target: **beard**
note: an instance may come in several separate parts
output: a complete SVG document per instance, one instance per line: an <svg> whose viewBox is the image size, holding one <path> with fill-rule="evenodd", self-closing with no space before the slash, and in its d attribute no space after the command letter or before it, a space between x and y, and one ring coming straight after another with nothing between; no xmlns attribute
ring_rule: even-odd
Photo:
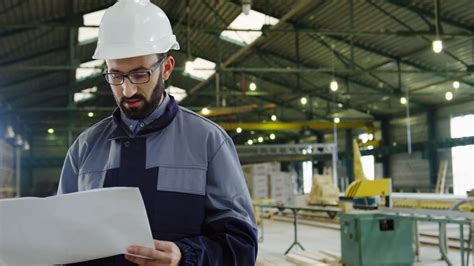
<svg viewBox="0 0 474 266"><path fill-rule="evenodd" d="M149 100L148 100L142 95L138 93L130 97L122 97L118 104L120 108L126 116L130 119L136 120L140 120L145 118L159 106L164 90L165 85L163 80L160 77L157 82L156 86L154 88ZM125 105L125 100L139 100L144 103L141 107L137 108L127 108Z"/></svg>

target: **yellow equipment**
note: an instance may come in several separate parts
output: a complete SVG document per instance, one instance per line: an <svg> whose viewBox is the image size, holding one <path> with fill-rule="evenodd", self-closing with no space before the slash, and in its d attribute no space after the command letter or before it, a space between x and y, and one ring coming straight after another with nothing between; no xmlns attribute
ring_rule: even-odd
<svg viewBox="0 0 474 266"><path fill-rule="evenodd" d="M357 142L353 139L353 153L354 171L355 181L351 183L345 192L345 197L353 199L356 198L364 198L377 196L381 196L385 197L385 205L390 206L391 183L391 179L388 178L372 180L368 180L365 176L363 170L361 160L361 156Z"/></svg>
<svg viewBox="0 0 474 266"><path fill-rule="evenodd" d="M207 117L225 116L230 115L234 115L244 113L253 112L260 109L267 110L274 109L278 106L275 104L266 104L261 107L260 107L256 104L252 104L250 105L243 106L237 107L229 107L213 108L209 109L208 108L206 112L202 111L198 113L201 115Z"/></svg>
<svg viewBox="0 0 474 266"><path fill-rule="evenodd" d="M263 209L257 205L260 204L274 204L273 199L258 199L252 201L253 205L253 209L257 224L259 225L261 224L261 220L264 218L263 215ZM272 219L273 215L271 213L270 215L270 219Z"/></svg>

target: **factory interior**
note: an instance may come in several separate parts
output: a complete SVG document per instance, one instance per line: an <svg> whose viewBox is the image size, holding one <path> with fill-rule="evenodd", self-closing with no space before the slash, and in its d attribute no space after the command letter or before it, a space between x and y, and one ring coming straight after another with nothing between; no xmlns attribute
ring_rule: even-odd
<svg viewBox="0 0 474 266"><path fill-rule="evenodd" d="M173 72L166 82L166 91L178 104L210 120L224 129L234 143L251 200L258 230L258 253L256 265L474 265L474 0L150 0L166 13L181 49L170 52L176 62ZM106 9L114 4L116 0L1 0L0 9L0 204L16 198L56 196L64 161L69 148L83 131L113 114L117 106L112 90L104 78L105 61L91 59L97 44L100 21ZM131 38L127 32L116 32L127 38Z"/></svg>

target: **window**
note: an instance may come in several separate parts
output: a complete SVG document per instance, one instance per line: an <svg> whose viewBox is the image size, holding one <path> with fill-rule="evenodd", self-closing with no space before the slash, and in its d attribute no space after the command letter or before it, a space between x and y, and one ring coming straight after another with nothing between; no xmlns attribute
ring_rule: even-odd
<svg viewBox="0 0 474 266"><path fill-rule="evenodd" d="M375 164L374 156L372 155L368 155L364 156L361 156L361 161L364 173L366 178L370 180L374 180Z"/></svg>
<svg viewBox="0 0 474 266"><path fill-rule="evenodd" d="M79 43L97 39L98 35L99 28L95 27L80 27L79 29L78 36L78 41ZM105 12L105 9L86 14L83 16L84 24L86 26L99 26L101 20Z"/></svg>
<svg viewBox="0 0 474 266"><path fill-rule="evenodd" d="M104 64L104 60L91 60L93 61L86 62L81 64L76 70L76 80L80 80L90 77L88 76L96 75L100 74L102 71L102 69L98 68Z"/></svg>
<svg viewBox="0 0 474 266"><path fill-rule="evenodd" d="M194 61L191 62L191 66L188 67L188 62L185 70L185 74L187 74L191 77L195 79L201 80L205 80L215 73L215 69L216 65L215 63L205 59L197 57Z"/></svg>
<svg viewBox="0 0 474 266"><path fill-rule="evenodd" d="M252 9L248 15L242 13L229 25L228 29L241 29L256 30L254 31L223 31L220 36L221 39L243 46L245 46L251 43L263 34L260 30L261 30L262 26L266 24L273 25L277 24L279 20L275 18L253 10Z"/></svg>
<svg viewBox="0 0 474 266"><path fill-rule="evenodd" d="M175 98L176 102L178 103L184 99L187 95L186 91L183 89L178 87L172 86L170 86L166 88L167 93L171 95Z"/></svg>
<svg viewBox="0 0 474 266"><path fill-rule="evenodd" d="M74 102L77 103L85 101L91 99L95 96L93 92L97 92L97 87L92 87L90 88L84 89L80 92L76 93L74 93Z"/></svg>
<svg viewBox="0 0 474 266"><path fill-rule="evenodd" d="M361 156L361 162L365 177L370 180L374 180L375 172L375 160L373 155L364 155L366 156ZM364 133L359 135L359 139L364 143L366 143L369 141L373 140L373 134ZM370 150L371 150L375 147L371 146L369 146L365 149Z"/></svg>
<svg viewBox="0 0 474 266"><path fill-rule="evenodd" d="M303 190L304 194L308 194L311 192L312 186L313 166L312 161L306 161L302 163L303 173Z"/></svg>
<svg viewBox="0 0 474 266"><path fill-rule="evenodd" d="M453 184L453 192L457 195L466 195L466 191L470 190L474 188L474 145L468 145L464 146L460 146L451 148L452 154ZM468 115L451 118L451 138L458 138L474 136L474 114Z"/></svg>

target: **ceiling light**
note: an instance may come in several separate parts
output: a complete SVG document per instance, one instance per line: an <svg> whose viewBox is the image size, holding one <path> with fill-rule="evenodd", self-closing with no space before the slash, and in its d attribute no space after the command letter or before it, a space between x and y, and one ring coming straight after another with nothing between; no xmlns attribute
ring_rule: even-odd
<svg viewBox="0 0 474 266"><path fill-rule="evenodd" d="M207 115L210 114L210 110L208 108L204 107L201 111L201 112L203 115Z"/></svg>
<svg viewBox="0 0 474 266"><path fill-rule="evenodd" d="M445 97L447 101L451 101L453 98L453 93L449 91L447 93L446 91Z"/></svg>
<svg viewBox="0 0 474 266"><path fill-rule="evenodd" d="M271 118L272 121L276 121L277 120L277 116L276 115L272 115Z"/></svg>
<svg viewBox="0 0 474 266"><path fill-rule="evenodd" d="M269 134L271 135L269 136L271 140L274 140L276 138L275 134L271 133L273 134Z"/></svg>
<svg viewBox="0 0 474 266"><path fill-rule="evenodd" d="M10 126L7 126L6 132L5 134L5 138L10 139L15 137L15 133L12 126L8 125Z"/></svg>
<svg viewBox="0 0 474 266"><path fill-rule="evenodd" d="M338 84L336 80L332 80L330 83L330 87L331 91L335 92L336 91L338 90Z"/></svg>
<svg viewBox="0 0 474 266"><path fill-rule="evenodd" d="M439 39L437 39L432 42L432 48L435 53L440 53L442 51L443 47L442 41Z"/></svg>
<svg viewBox="0 0 474 266"><path fill-rule="evenodd" d="M247 142L248 145L252 145L253 144L253 140L249 139Z"/></svg>
<svg viewBox="0 0 474 266"><path fill-rule="evenodd" d="M257 87L256 83L252 82L249 84L249 88L251 91L255 91L257 88Z"/></svg>
<svg viewBox="0 0 474 266"><path fill-rule="evenodd" d="M338 124L339 122L340 124L340 118L336 117L334 119L334 123Z"/></svg>
<svg viewBox="0 0 474 266"><path fill-rule="evenodd" d="M23 146L23 150L30 150L30 146L28 141L26 140L25 139Z"/></svg>
<svg viewBox="0 0 474 266"><path fill-rule="evenodd" d="M302 97L300 101L302 105L306 105L307 103L307 98L306 97Z"/></svg>
<svg viewBox="0 0 474 266"><path fill-rule="evenodd" d="M88 115L88 117L92 118L93 116L94 118L94 113L93 112L89 112Z"/></svg>
<svg viewBox="0 0 474 266"><path fill-rule="evenodd" d="M261 143L264 141L263 137L258 137L258 142Z"/></svg>
<svg viewBox="0 0 474 266"><path fill-rule="evenodd" d="M17 135L15 139L15 143L17 146L21 146L23 145L23 141L21 135Z"/></svg>
<svg viewBox="0 0 474 266"><path fill-rule="evenodd" d="M242 132L242 128L238 127L236 130L237 133L241 133Z"/></svg>
<svg viewBox="0 0 474 266"><path fill-rule="evenodd" d="M52 134L56 131L52 128L49 128L48 131L49 134Z"/></svg>
<svg viewBox="0 0 474 266"><path fill-rule="evenodd" d="M401 97L400 99L400 103L403 105L405 105L407 103L407 99L405 97Z"/></svg>
<svg viewBox="0 0 474 266"><path fill-rule="evenodd" d="M439 53L442 51L443 47L442 41L441 40L439 36L440 30L441 24L440 26L439 11L440 7L439 6L439 1L437 0L434 1L435 24L436 38L432 43L432 48L435 53Z"/></svg>
<svg viewBox="0 0 474 266"><path fill-rule="evenodd" d="M190 73L192 72L194 68L193 63L192 61L186 61L185 66L185 73Z"/></svg>
<svg viewBox="0 0 474 266"><path fill-rule="evenodd" d="M453 86L454 89L458 89L460 87L460 83L458 81L454 81L452 86Z"/></svg>

